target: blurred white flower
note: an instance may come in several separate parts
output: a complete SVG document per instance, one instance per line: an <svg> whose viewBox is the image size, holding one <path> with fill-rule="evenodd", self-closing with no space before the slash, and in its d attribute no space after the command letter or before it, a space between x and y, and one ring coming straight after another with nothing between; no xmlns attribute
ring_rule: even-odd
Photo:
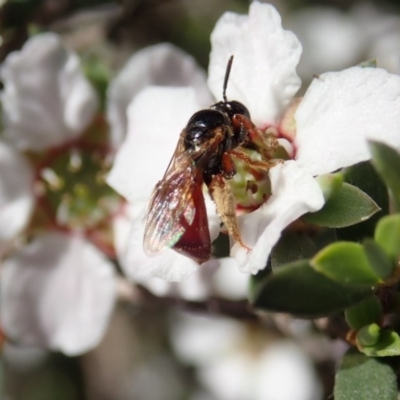
<svg viewBox="0 0 400 400"><path fill-rule="evenodd" d="M384 68L392 73L400 74L400 17L395 13L388 12L371 3L361 3L351 8L350 16L356 21L362 32L362 36L366 42L365 59L376 59L378 66Z"/></svg>
<svg viewBox="0 0 400 400"><path fill-rule="evenodd" d="M197 377L201 385L217 400L317 400L322 398L322 388L311 362L303 351L296 345L288 340L274 341L269 341L265 333L243 323L225 318L199 316L180 313L172 319L170 336L173 347L176 353L182 361L195 367Z"/></svg>
<svg viewBox="0 0 400 400"><path fill-rule="evenodd" d="M328 71L337 71L358 64L361 60L367 44L366 38L363 30L351 13L345 13L333 7L305 7L290 15L286 21L286 26L296 34L302 43L303 51L297 69L297 71L301 78L307 82L311 81L315 75Z"/></svg>
<svg viewBox="0 0 400 400"><path fill-rule="evenodd" d="M115 302L116 290L114 278L114 266L99 248L90 243L94 238L85 225L86 219L92 223L97 223L105 216L90 214L91 220L87 210L78 207L86 193L85 185L79 182L79 173L86 162L85 155L81 151L79 141L86 128L93 122L98 105L97 94L81 72L78 56L65 48L57 35L48 33L35 36L26 42L22 50L10 54L1 67L0 73L4 86L1 96L5 138L5 142L0 143L1 160L0 165L0 239L3 245L23 232L29 225L29 234L33 236L31 242L19 247L2 265L1 294L1 325L7 337L21 343L44 346L71 355L80 354L97 345L104 333ZM91 163L100 166L95 159Z"/></svg>
<svg viewBox="0 0 400 400"><path fill-rule="evenodd" d="M81 72L78 56L61 45L59 37L54 34L48 33L34 37L26 42L22 50L11 53L7 58L1 68L0 73L1 78L5 85L1 95L5 133L6 138L20 150L41 150L60 145L80 135L92 120L98 107L98 101L94 90Z"/></svg>
<svg viewBox="0 0 400 400"><path fill-rule="evenodd" d="M77 355L94 347L101 339L104 333L113 308L116 295L114 273L109 260L84 238L54 232L39 236L4 262L1 282L2 286L1 297L1 324L7 336L28 345L39 345L59 350L69 355Z"/></svg>

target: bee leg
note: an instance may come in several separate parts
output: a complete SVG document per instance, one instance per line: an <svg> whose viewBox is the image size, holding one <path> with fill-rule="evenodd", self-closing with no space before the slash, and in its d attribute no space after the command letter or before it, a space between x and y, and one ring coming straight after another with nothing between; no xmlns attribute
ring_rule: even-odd
<svg viewBox="0 0 400 400"><path fill-rule="evenodd" d="M213 175L208 186L209 191L212 198L216 205L217 211L221 219L227 230L230 237L248 251L252 250L243 243L241 238L235 210L236 210L235 200L230 187L223 175Z"/></svg>
<svg viewBox="0 0 400 400"><path fill-rule="evenodd" d="M223 153L222 158L222 162L223 174L226 179L229 179L233 177L236 173L236 168L233 160L231 156L227 153Z"/></svg>
<svg viewBox="0 0 400 400"><path fill-rule="evenodd" d="M229 154L237 158L238 158L247 164L254 168L265 170L267 171L276 165L281 162L280 160L271 162L263 161L253 160L245 153L238 150L231 150Z"/></svg>

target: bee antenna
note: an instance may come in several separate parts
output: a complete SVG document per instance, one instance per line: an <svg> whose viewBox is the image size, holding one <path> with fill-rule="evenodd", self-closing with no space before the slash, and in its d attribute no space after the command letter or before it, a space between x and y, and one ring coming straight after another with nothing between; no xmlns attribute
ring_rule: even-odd
<svg viewBox="0 0 400 400"><path fill-rule="evenodd" d="M226 93L227 85L230 74L231 69L233 61L234 56L232 54L228 61L225 75L223 89L223 98L224 102L227 102L227 98Z"/></svg>

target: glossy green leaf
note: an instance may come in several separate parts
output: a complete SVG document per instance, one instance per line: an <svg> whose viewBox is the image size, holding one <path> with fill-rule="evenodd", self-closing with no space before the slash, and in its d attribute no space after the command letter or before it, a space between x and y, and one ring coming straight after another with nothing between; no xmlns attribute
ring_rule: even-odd
<svg viewBox="0 0 400 400"><path fill-rule="evenodd" d="M343 183L340 189L329 198L322 209L314 213L306 214L303 218L305 221L319 225L334 228L338 228L350 226L362 222L366 220L380 210L379 206L375 203L376 202L360 189L347 183Z"/></svg>
<svg viewBox="0 0 400 400"><path fill-rule="evenodd" d="M375 241L382 247L385 252L394 263L397 263L398 259L400 255L400 214L395 214L393 215L387 216L381 219L377 225L375 233Z"/></svg>
<svg viewBox="0 0 400 400"><path fill-rule="evenodd" d="M315 255L313 259L310 261L310 265L317 271L336 281L347 284L372 286L382 282L381 279L371 267L362 246L358 243L346 242L337 242L328 246Z"/></svg>
<svg viewBox="0 0 400 400"><path fill-rule="evenodd" d="M380 336L381 328L377 323L373 323L362 327L357 333L356 337L357 343L360 348L368 347L376 345L378 343Z"/></svg>
<svg viewBox="0 0 400 400"><path fill-rule="evenodd" d="M369 143L372 156L372 162L374 166L381 176L386 183L389 188L392 192L397 202L397 205L400 205L400 155L397 151L390 147L382 143L374 141L370 141Z"/></svg>
<svg viewBox="0 0 400 400"><path fill-rule="evenodd" d="M376 296L372 295L353 306L349 308L345 311L345 317L347 322L352 329L357 330L361 329L364 326L376 322L380 322L382 315L382 308L381 304Z"/></svg>
<svg viewBox="0 0 400 400"><path fill-rule="evenodd" d="M366 238L363 243L363 248L366 255L369 263L371 267L376 273L380 278L384 280L390 277L393 273L395 269L395 264L391 262L387 255L380 245L372 239Z"/></svg>
<svg viewBox="0 0 400 400"><path fill-rule="evenodd" d="M386 186L382 179L370 162L365 161L346 168L342 172L344 177L344 181L359 188L374 200L381 210L365 221L358 224L343 228L336 229L337 236L339 240L361 241L366 237L373 237L376 225L380 218L389 213L389 194Z"/></svg>
<svg viewBox="0 0 400 400"><path fill-rule="evenodd" d="M367 357L366 355L353 351L349 351L344 356L336 375L334 391L334 400L397 400L397 383L395 371L382 360Z"/></svg>
<svg viewBox="0 0 400 400"><path fill-rule="evenodd" d="M270 311L283 312L289 313L296 316L314 318L333 314L342 311L347 308L368 297L372 294L372 289L367 287L347 285L334 281L315 271L305 259L282 266L268 276L257 279L253 278L253 282L250 299L256 307Z"/></svg>
<svg viewBox="0 0 400 400"><path fill-rule="evenodd" d="M400 337L396 332L389 330L381 330L378 341L374 345L370 346L363 346L359 342L359 350L365 354L371 357L381 357L396 356L400 355Z"/></svg>

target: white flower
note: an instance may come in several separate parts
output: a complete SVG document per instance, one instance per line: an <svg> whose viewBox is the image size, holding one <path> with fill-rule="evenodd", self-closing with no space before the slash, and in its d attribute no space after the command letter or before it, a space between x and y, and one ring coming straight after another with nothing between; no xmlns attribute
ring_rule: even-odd
<svg viewBox="0 0 400 400"><path fill-rule="evenodd" d="M39 236L4 262L2 276L1 307L1 324L8 337L23 344L44 346L60 350L69 355L77 355L92 348L100 341L107 326L108 318L113 308L116 293L114 275L108 259L83 238L53 232Z"/></svg>
<svg viewBox="0 0 400 400"><path fill-rule="evenodd" d="M303 51L297 70L298 74L307 82L311 81L315 75L328 71L337 71L355 65L360 62L367 43L364 31L352 15L341 11L333 7L320 7L319 6L302 8L298 11L291 14L286 22L286 26L296 34L302 43Z"/></svg>
<svg viewBox="0 0 400 400"><path fill-rule="evenodd" d="M240 322L224 318L198 316L181 313L174 317L171 324L171 341L176 354L185 363L195 367L196 375L202 386L210 392L213 397L219 400L262 400L266 399L281 400L317 400L321 398L322 389L312 365L304 352L294 343L287 340L269 343L261 332Z"/></svg>
<svg viewBox="0 0 400 400"><path fill-rule="evenodd" d="M0 225L3 229L0 229L0 246L5 246L5 244L14 238L26 227L34 205L34 196L32 188L34 179L33 172L25 158L20 153L4 142L0 142Z"/></svg>
<svg viewBox="0 0 400 400"><path fill-rule="evenodd" d="M80 354L96 346L102 338L115 303L116 292L113 264L99 249L89 242L84 230L64 225L60 210L65 212L65 208L53 209L57 191L64 184L51 165L53 161L61 160L63 145L66 151L65 161L71 156L71 166L79 170L81 161L78 152L78 139L93 120L98 104L97 94L82 73L77 55L65 48L57 35L48 33L35 36L26 43L21 51L11 53L4 62L0 72L4 86L1 96L5 138L5 142L0 142L0 242L4 247L28 226L33 237L31 242L21 246L2 264L1 295L1 325L7 337L18 342L43 346L72 355ZM26 157L24 151L39 154L40 163L35 163L33 158ZM76 144L70 155L67 148L72 142ZM30 225L32 214L41 216ZM45 191L47 182L53 190ZM43 226L35 227L42 220ZM58 152L53 153L55 146Z"/></svg>
<svg viewBox="0 0 400 400"><path fill-rule="evenodd" d="M254 273L264 268L272 248L279 239L282 230L305 213L319 210L324 204L323 193L313 177L340 169L370 158L366 139L376 139L400 149L400 78L381 69L353 67L343 71L322 74L314 79L297 109L290 106L301 83L296 71L302 49L300 43L294 34L282 29L280 16L272 5L252 2L248 16L227 12L220 18L211 36L212 48L210 59L208 85L216 100L222 100L222 87L227 61L231 55L235 56L227 91L227 99L240 101L248 107L252 120L260 130L275 132L278 139L285 147L292 159L278 164L269 171L272 194L264 204L254 212L239 217L240 232L244 243L253 250L249 252L238 244L234 245L231 252L242 272ZM152 88L142 92L128 108L128 136L119 154L109 179L111 185L135 205L149 198L152 188L162 176L174 151L179 135L192 113L205 105L196 104L194 93L187 89ZM168 280L180 280L191 274L197 268L196 263L169 249L154 257L146 257L142 249L143 215L138 213L127 249L136 275L153 275ZM215 227L211 222L211 233Z"/></svg>
<svg viewBox="0 0 400 400"><path fill-rule="evenodd" d="M26 43L21 51L11 53L7 58L1 68L0 75L5 84L1 97L6 138L20 149L40 150L59 145L78 136L91 121L98 107L98 101L93 88L81 73L78 56L62 47L58 35L47 33L32 38Z"/></svg>

